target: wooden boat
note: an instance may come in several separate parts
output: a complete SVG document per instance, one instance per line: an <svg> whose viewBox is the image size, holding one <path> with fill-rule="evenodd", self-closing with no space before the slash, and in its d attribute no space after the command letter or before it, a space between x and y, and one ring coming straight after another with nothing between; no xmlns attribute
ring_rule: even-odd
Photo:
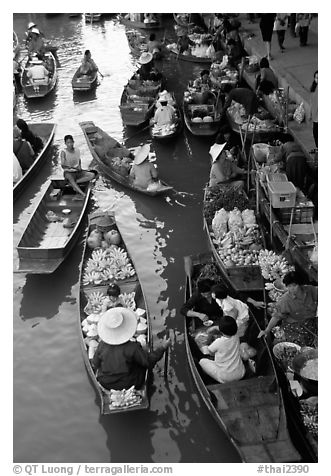
<svg viewBox="0 0 331 476"><path fill-rule="evenodd" d="M256 319L251 313L249 326L243 338L258 351L255 359L256 373L250 376L248 370L243 380L221 384L216 382L210 383L210 379L204 375L194 357L194 352L192 348L192 338L189 334L188 324L185 318L185 341L187 356L191 372L199 393L211 414L221 429L228 437L238 452L243 462L261 463L299 462L301 458L291 441L288 432L283 399L279 385L272 357L264 338L257 339L260 328ZM186 301L192 294L195 283L203 265L212 262L212 257L210 253L196 256L185 258L186 282L185 297Z"/></svg>
<svg viewBox="0 0 331 476"><path fill-rule="evenodd" d="M45 61L47 65L49 72L48 82L38 84L35 80L33 84L32 84L30 79L28 78L27 73L29 69L33 64L35 60L33 58L32 60L28 59L24 67L21 79L21 85L25 96L30 99L33 98L40 98L44 97L50 93L54 88L56 84L58 76L56 60L51 52L45 52Z"/></svg>
<svg viewBox="0 0 331 476"><path fill-rule="evenodd" d="M180 133L182 129L183 125L182 113L180 108L178 106L174 95L172 92L172 104L176 111L176 115L177 117L175 122L171 128L167 127L168 128L158 128L155 126L151 126L150 129L151 137L156 140L160 142L167 142L177 137Z"/></svg>
<svg viewBox="0 0 331 476"><path fill-rule="evenodd" d="M81 188L86 194L83 200L75 200L77 194L71 187L67 185L65 179L52 179L46 182L45 191L33 210L29 221L17 246L19 261L19 268L14 272L33 274L48 274L55 271L68 255L76 242L81 231L83 221L83 217L87 207L93 183L81 184ZM65 214L64 210L69 210L69 215Z"/></svg>
<svg viewBox="0 0 331 476"><path fill-rule="evenodd" d="M241 266L235 265L230 267L226 267L219 255L215 244L210 222L208 223L205 216L203 216L203 221L204 229L206 230L209 247L214 257L215 261L220 269L228 286L236 292L244 292L248 291L250 292L255 291L261 293L264 291L264 281L259 266ZM204 194L204 202L205 204L208 196L208 187L206 187Z"/></svg>
<svg viewBox="0 0 331 476"><path fill-rule="evenodd" d="M123 123L130 126L140 126L150 119L153 113L155 106L157 93L160 91L162 84L162 80L157 82L147 82L151 84L144 86L143 90L141 87L142 81L134 79L135 75L134 74L125 87L122 94L119 108L121 112Z"/></svg>
<svg viewBox="0 0 331 476"><path fill-rule="evenodd" d="M177 58L176 59L184 61L197 63L202 64L211 65L211 64L213 60L210 58L204 57L200 57L189 54L186 55L178 52L174 46L173 48L170 44L168 48L168 49L171 55L175 56Z"/></svg>
<svg viewBox="0 0 331 476"><path fill-rule="evenodd" d="M70 13L68 14L69 18L76 18L81 16L83 14L81 13Z"/></svg>
<svg viewBox="0 0 331 476"><path fill-rule="evenodd" d="M84 285L84 270L86 262L92 256L92 251L87 245L87 240L85 240L83 256L80 269L80 292L79 307L80 311L78 316L79 336L85 366L88 374L99 399L100 407L100 414L106 415L131 411L147 409L149 406L149 402L147 390L148 372L146 370L145 383L142 389L143 393L141 401L133 405L118 408L110 406L110 392L107 390L98 382L97 377L92 367L86 335L83 331L82 326L82 322L86 319L87 315L85 311L89 296L94 292L98 292L105 295L110 282L103 282L97 285L93 284ZM150 322L145 296L136 273L132 277L120 280L116 279L116 283L120 286L121 292L127 294L134 293L134 301L136 309L142 309L146 311L147 327L147 345L150 350L152 345L151 339ZM107 215L114 219L114 223L110 229L115 229L121 234L115 215L108 212L96 212L93 214L89 215L89 223L87 237L93 229L99 228L97 223L101 216ZM122 241L120 248L126 252L134 269L134 263L132 255L123 240L122 234ZM103 227L100 231L104 231Z"/></svg>
<svg viewBox="0 0 331 476"><path fill-rule="evenodd" d="M290 259L307 275L310 281L318 282L318 267L310 260L311 254L314 248L314 230L312 222L313 207L298 208L294 208L293 215L293 223L291 227L291 235L289 238L289 225L283 224L282 220L285 210L289 213L289 209L275 209L270 206L270 201L268 192L266 186L257 178L256 182L257 192L257 202L259 207L259 211L261 215L266 221L268 225L270 238L277 237L281 245L286 249ZM299 217L299 223L296 223L296 217ZM302 218L304 213L308 218ZM300 223L303 219L306 223Z"/></svg>
<svg viewBox="0 0 331 476"><path fill-rule="evenodd" d="M138 31L134 30L130 30L126 32L128 40L129 47L131 51L134 55L139 56L144 52L147 51L147 42L146 40Z"/></svg>
<svg viewBox="0 0 331 476"><path fill-rule="evenodd" d="M253 116L247 133L246 132L246 128L247 122L244 124L240 124L235 121L229 110L226 110L226 115L228 122L230 126L233 131L246 137L246 139L251 141L254 139L255 142L263 142L272 138L272 136L282 131L284 129L270 120L266 127L256 126L254 130L254 121L255 116ZM259 108L262 114L268 114L266 110L260 106Z"/></svg>
<svg viewBox="0 0 331 476"><path fill-rule="evenodd" d="M78 67L72 79L72 88L74 92L83 92L90 91L97 86L98 74L97 70L95 73L81 75L80 72L80 67Z"/></svg>
<svg viewBox="0 0 331 476"><path fill-rule="evenodd" d="M98 137L98 145L102 145L102 143L108 139L112 139L109 135L91 121L81 122L80 125L82 129L88 145L93 157L97 163L101 171L108 177L118 183L128 188L153 197L155 196L168 194L173 188L161 180L162 187L155 191L151 191L135 186L128 175L121 174L119 169L109 165L109 161L105 162L98 154L94 147L96 137ZM117 147L121 147L119 143Z"/></svg>
<svg viewBox="0 0 331 476"><path fill-rule="evenodd" d="M210 91L210 94L214 95L214 100L213 104L200 104L194 99L190 102L187 101L184 94L183 107L183 112L185 124L188 129L193 135L200 136L212 136L216 134L219 130L220 126L220 105L218 99L215 94ZM196 114L213 117L211 122L206 122L202 120L201 122L194 122L192 116ZM198 95L199 93L195 93Z"/></svg>
<svg viewBox="0 0 331 476"><path fill-rule="evenodd" d="M13 59L15 60L18 56L19 55L20 47L17 35L15 31L13 31Z"/></svg>
<svg viewBox="0 0 331 476"><path fill-rule="evenodd" d="M44 144L43 148L36 156L34 161L29 169L25 173L19 181L14 184L13 189L13 197L14 201L16 200L22 191L29 182L31 178L35 175L45 161L47 154L49 150L54 136L56 125L53 123L29 123L29 128L32 132L34 134L42 138Z"/></svg>
<svg viewBox="0 0 331 476"><path fill-rule="evenodd" d="M101 20L101 13L85 13L85 21L88 23L92 23L97 22Z"/></svg>
<svg viewBox="0 0 331 476"><path fill-rule="evenodd" d="M132 21L123 17L124 16L119 17L122 24L128 27L139 29L151 30L158 29L162 28L162 21L160 15L157 16L157 20L156 22L148 23L144 23L144 21Z"/></svg>

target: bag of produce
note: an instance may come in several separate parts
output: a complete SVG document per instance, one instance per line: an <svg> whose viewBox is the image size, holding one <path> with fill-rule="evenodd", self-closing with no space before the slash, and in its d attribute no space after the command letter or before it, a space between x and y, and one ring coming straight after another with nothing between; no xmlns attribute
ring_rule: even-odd
<svg viewBox="0 0 331 476"><path fill-rule="evenodd" d="M237 231L241 228L243 227L243 221L241 213L239 209L237 208L235 208L229 212L228 226L230 231Z"/></svg>
<svg viewBox="0 0 331 476"><path fill-rule="evenodd" d="M256 223L256 218L253 210L249 209L245 209L241 214L244 225L249 226L255 225Z"/></svg>
<svg viewBox="0 0 331 476"><path fill-rule="evenodd" d="M303 101L296 109L293 115L294 120L299 124L303 122L305 118L305 111Z"/></svg>
<svg viewBox="0 0 331 476"><path fill-rule="evenodd" d="M222 238L227 232L228 231L227 226L227 225L229 214L223 207L222 209L221 209L217 211L216 212L212 221L212 228L216 239Z"/></svg>
<svg viewBox="0 0 331 476"><path fill-rule="evenodd" d="M262 143L255 143L257 144L253 144L252 149L253 147L253 153L256 161L260 163L263 163L267 161L267 159L269 151L270 146L268 144Z"/></svg>

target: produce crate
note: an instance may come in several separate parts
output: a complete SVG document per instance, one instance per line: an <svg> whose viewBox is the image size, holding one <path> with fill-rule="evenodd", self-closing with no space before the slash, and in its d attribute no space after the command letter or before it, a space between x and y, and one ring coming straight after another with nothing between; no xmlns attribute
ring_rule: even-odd
<svg viewBox="0 0 331 476"><path fill-rule="evenodd" d="M292 223L296 224L303 223L310 223L314 213L314 206L311 202L311 205L301 205L303 206L298 205L294 207ZM281 223L284 224L290 224L292 208L280 208L277 213Z"/></svg>
<svg viewBox="0 0 331 476"><path fill-rule="evenodd" d="M295 206L296 198L296 189L292 182L269 182L268 185L269 197L273 208L287 208L291 207L291 208Z"/></svg>

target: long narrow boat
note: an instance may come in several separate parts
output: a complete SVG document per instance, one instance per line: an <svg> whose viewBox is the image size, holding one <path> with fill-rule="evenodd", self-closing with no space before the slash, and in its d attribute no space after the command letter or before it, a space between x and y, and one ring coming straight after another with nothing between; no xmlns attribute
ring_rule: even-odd
<svg viewBox="0 0 331 476"><path fill-rule="evenodd" d="M89 148L93 157L104 174L111 179L132 190L137 191L146 195L154 197L155 196L168 194L173 188L161 180L162 188L152 191L135 186L127 173L125 175L117 168L111 166L109 160L105 163L103 158L99 156L95 148L95 141L98 140L98 145L100 147L110 139L114 141L107 133L90 121L80 123ZM122 146L117 142L117 147L121 148Z"/></svg>
<svg viewBox="0 0 331 476"><path fill-rule="evenodd" d="M132 21L121 16L120 18L120 22L124 25L128 27L139 29L142 29L151 30L163 28L161 17L156 20L158 21L154 22L146 23L142 21Z"/></svg>
<svg viewBox="0 0 331 476"><path fill-rule="evenodd" d="M86 283L86 273L85 273L87 262L93 260L93 252L87 245L87 238L85 242L83 256L80 269L80 292L78 321L80 342L85 366L88 374L99 399L100 407L100 413L104 415L108 414L122 413L130 411L147 409L149 406L149 400L147 391L148 371L146 371L145 382L141 394L134 403L128 406L124 406L116 407L111 404L111 392L107 390L98 382L97 377L91 365L92 356L90 352L92 345L96 346L98 341L98 336L96 332L92 332L93 338L89 337L91 334L86 326L89 319L88 315L91 311L88 306L94 296L98 293L100 303L104 300L109 282L98 280L97 285L93 282ZM136 273L131 273L134 274L123 279L115 279L115 283L119 285L125 304L133 310L141 309L137 314L144 314L144 318L147 322L147 333L146 338L147 348L151 349L152 344L150 328L150 320L143 291ZM126 253L132 270L136 272L131 254L125 243L114 214L107 212L96 212L90 215L87 236L94 230L107 231L105 227L99 227L100 218L107 216L113 220L113 224L107 230L116 230L121 236L121 241L118 250ZM100 312L100 308L93 308L94 316L93 323L95 324L99 317ZM94 341L91 346L92 339Z"/></svg>
<svg viewBox="0 0 331 476"><path fill-rule="evenodd" d="M151 137L156 140L160 142L167 142L175 138L179 135L182 130L183 126L183 121L181 109L179 108L174 95L172 92L172 98L171 105L175 108L176 114L176 120L172 125L168 126L158 127L155 125L150 127Z"/></svg>
<svg viewBox="0 0 331 476"><path fill-rule="evenodd" d="M56 125L52 123L29 123L29 128L33 134L39 136L43 141L44 145L42 149L36 156L34 161L30 167L25 173L19 181L14 184L13 189L13 197L14 201L16 200L22 191L29 182L31 178L35 175L45 161L53 139L55 131Z"/></svg>
<svg viewBox="0 0 331 476"><path fill-rule="evenodd" d="M309 224L292 224L292 234L289 238L289 226L282 223L280 217L275 209L270 206L270 200L267 191L258 178L256 184L258 196L259 211L266 220L269 225L272 224L272 235L277 237L282 246L286 247L294 263L298 265L311 281L318 282L318 268L310 259L314 246L313 244L306 244L314 239L313 225ZM300 233L294 234L295 228L301 228L304 230ZM305 234L307 239L304 242ZM301 215L305 212L302 210ZM308 209L306 213L310 212ZM294 217L296 213L294 210Z"/></svg>
<svg viewBox="0 0 331 476"><path fill-rule="evenodd" d="M141 33L135 30L128 30L126 33L128 40L129 47L131 51L134 55L139 56L145 51L147 51L147 44L146 40L142 35Z"/></svg>
<svg viewBox="0 0 331 476"><path fill-rule="evenodd" d="M19 268L14 272L33 274L46 274L53 273L60 265L68 255L76 242L81 231L84 216L91 193L92 183L85 184L81 184L81 188L86 194L82 200L76 200L77 194L71 187L67 185L64 179L52 179L47 182L44 192L35 207L32 213L29 221L17 246L19 261Z"/></svg>
<svg viewBox="0 0 331 476"><path fill-rule="evenodd" d="M215 135L219 131L221 120L220 116L219 103L217 98L214 94L214 104L203 104L189 103L184 96L183 105L183 112L185 124L188 129L193 135L198 136L211 136ZM195 122L193 115L198 113L200 115L200 111L205 117L208 116L209 118L209 122L207 122L201 118L200 122Z"/></svg>
<svg viewBox="0 0 331 476"><path fill-rule="evenodd" d="M124 87L119 106L122 118L124 124L130 126L140 126L147 122L152 117L156 102L156 94L160 91L162 84L162 80L157 82L148 82L153 84L145 87L144 90L134 87L141 81L134 79L135 75L134 74L125 87Z"/></svg>
<svg viewBox="0 0 331 476"><path fill-rule="evenodd" d="M189 334L188 323L185 318L185 340L187 356L192 375L200 395L214 419L230 440L238 452L243 462L262 463L300 462L300 455L291 442L288 432L284 404L271 354L264 339L256 339L261 327L251 313L249 326L244 339L258 351L255 360L256 373L249 377L249 371L242 380L226 383L208 383L193 355L191 346L192 338ZM213 262L212 257L210 253L192 257L185 257L186 278L185 299L187 300L192 294L196 280L200 274L202 266Z"/></svg>
<svg viewBox="0 0 331 476"><path fill-rule="evenodd" d="M241 124L235 121L229 110L226 110L226 116L229 124L234 133L245 135L248 140L252 140L254 137L254 142L263 142L270 139L274 135L278 133L284 131L282 127L270 120L266 121L260 125L258 123L255 116L253 116L246 132L248 122ZM260 112L266 115L267 113L266 109L259 107ZM255 122L257 123L255 127Z"/></svg>
<svg viewBox="0 0 331 476"><path fill-rule="evenodd" d="M78 67L72 79L72 88L74 92L83 92L90 91L96 87L97 83L98 76L98 72L97 71L91 74L87 74L81 75L80 72L80 67Z"/></svg>
<svg viewBox="0 0 331 476"><path fill-rule="evenodd" d="M264 281L261 272L260 267L255 265L233 265L229 267L226 266L220 256L214 240L211 224L206 218L204 213L203 218L204 229L205 229L207 235L209 247L217 264L222 272L225 280L228 286L237 292L243 292L250 291L263 292L264 288ZM204 203L206 203L208 199L208 187L206 187L204 194Z"/></svg>
<svg viewBox="0 0 331 476"><path fill-rule="evenodd" d="M176 46L170 45L168 45L167 48L171 55L176 57L176 59L188 62L210 65L214 61L210 58L204 57L200 57L190 54L186 55L178 52Z"/></svg>
<svg viewBox="0 0 331 476"><path fill-rule="evenodd" d="M27 74L29 70L33 65L34 60L28 59L24 67L21 79L21 85L25 96L30 99L35 98L40 98L44 97L50 93L54 88L56 84L58 76L56 60L51 52L45 52L45 61L47 64L47 68L49 72L48 81L47 83L40 83L40 84L35 81L32 83Z"/></svg>

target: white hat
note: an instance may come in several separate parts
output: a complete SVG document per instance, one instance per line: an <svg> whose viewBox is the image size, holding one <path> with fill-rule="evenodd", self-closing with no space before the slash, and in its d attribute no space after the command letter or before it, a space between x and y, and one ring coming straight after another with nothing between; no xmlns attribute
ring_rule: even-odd
<svg viewBox="0 0 331 476"><path fill-rule="evenodd" d="M36 24L32 22L29 22L28 27L28 29L30 29L37 26L36 25Z"/></svg>
<svg viewBox="0 0 331 476"><path fill-rule="evenodd" d="M113 345L118 345L127 342L135 334L137 326L137 318L135 313L131 309L120 307L116 307L108 310L100 317L97 328L100 339L106 343Z"/></svg>
<svg viewBox="0 0 331 476"><path fill-rule="evenodd" d="M153 57L152 53L148 52L143 52L138 60L140 64L146 64L152 61Z"/></svg>
<svg viewBox="0 0 331 476"><path fill-rule="evenodd" d="M210 148L209 153L211 156L214 164L216 161L224 148L226 146L226 142L222 144L214 143Z"/></svg>
<svg viewBox="0 0 331 476"><path fill-rule="evenodd" d="M168 93L165 89L164 91L160 92L159 96L159 100L160 102L163 101L168 101Z"/></svg>
<svg viewBox="0 0 331 476"><path fill-rule="evenodd" d="M148 157L150 150L150 146L149 144L145 144L145 145L138 147L135 152L134 164L138 165L144 162Z"/></svg>
<svg viewBox="0 0 331 476"><path fill-rule="evenodd" d="M40 33L39 29L37 28L32 28L31 33L34 33L39 35Z"/></svg>

